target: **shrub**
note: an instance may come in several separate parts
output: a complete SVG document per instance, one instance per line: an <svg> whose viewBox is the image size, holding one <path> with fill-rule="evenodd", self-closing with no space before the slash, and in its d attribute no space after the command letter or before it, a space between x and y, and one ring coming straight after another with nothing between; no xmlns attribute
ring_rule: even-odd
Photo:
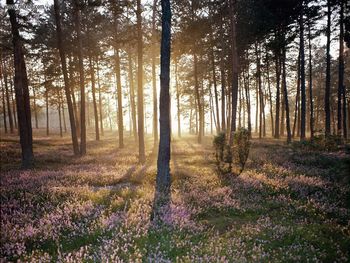
<svg viewBox="0 0 350 263"><path fill-rule="evenodd" d="M239 128L234 134L233 140L232 153L233 163L237 164L239 167L239 174L243 171L245 164L248 158L251 142L250 141L250 134L248 130L244 128Z"/></svg>
<svg viewBox="0 0 350 263"><path fill-rule="evenodd" d="M216 136L214 136L214 140L213 141L214 147L216 152L215 153L217 162L222 162L224 159L224 151L226 144L225 136L226 138L225 132L221 132Z"/></svg>
<svg viewBox="0 0 350 263"><path fill-rule="evenodd" d="M336 151L338 150L338 146L342 144L343 142L341 137L337 135L327 135L329 136L321 135L316 135L311 139L305 140L293 143L293 147L299 149L307 150L326 151Z"/></svg>
<svg viewBox="0 0 350 263"><path fill-rule="evenodd" d="M248 157L250 146L250 136L249 131L243 128L239 128L234 134L233 143L232 148L228 143L226 139L225 133L221 132L216 137L215 135L213 143L215 148L215 152L217 163L218 168L221 173L230 173L237 174L236 169L239 175L243 170Z"/></svg>

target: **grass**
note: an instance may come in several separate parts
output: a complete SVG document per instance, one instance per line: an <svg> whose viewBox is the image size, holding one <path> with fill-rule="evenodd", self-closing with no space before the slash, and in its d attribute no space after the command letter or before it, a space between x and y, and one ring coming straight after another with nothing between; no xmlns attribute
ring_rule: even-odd
<svg viewBox="0 0 350 263"><path fill-rule="evenodd" d="M107 133L100 142L93 141L93 134L89 134L88 153L85 157L73 157L69 137L53 135L46 139L42 131L35 131L34 141L35 167L32 171L21 171L18 137L1 136L1 220L0 257L2 261L24 261L103 262L107 261L142 262L148 261L199 262L303 262L308 261L349 262L350 233L348 224L350 216L349 158L342 149L334 153L305 150L288 146L282 142L269 139L254 140L245 169L241 175L223 180L217 172L211 138L207 136L202 145L197 144L194 136L173 139L171 164L172 182L172 206L167 215L168 224L157 226L150 225L149 218L153 199L156 170L156 154L151 137L146 138L146 152L147 160L144 165L139 165L135 151L137 145L133 138L125 137L125 148L117 148L116 133Z"/></svg>

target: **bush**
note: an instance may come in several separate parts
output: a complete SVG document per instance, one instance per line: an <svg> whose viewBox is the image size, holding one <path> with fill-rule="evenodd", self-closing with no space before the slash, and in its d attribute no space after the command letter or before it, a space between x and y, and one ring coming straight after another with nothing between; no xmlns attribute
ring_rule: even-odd
<svg viewBox="0 0 350 263"><path fill-rule="evenodd" d="M217 162L222 162L224 158L224 149L226 145L226 138L225 140L226 135L225 132L221 132L216 136L214 136L214 138L213 142L216 153L215 152Z"/></svg>
<svg viewBox="0 0 350 263"><path fill-rule="evenodd" d="M215 136L213 142L215 149L215 154L218 168L221 173L227 173L240 174L243 170L248 157L250 146L250 136L249 131L243 128L240 128L234 133L233 144L232 148L228 143L226 139L226 134L222 132Z"/></svg>
<svg viewBox="0 0 350 263"><path fill-rule="evenodd" d="M233 162L239 166L239 175L243 170L246 162L248 158L251 142L250 141L250 134L248 130L244 128L239 128L234 134L232 150L232 154Z"/></svg>
<svg viewBox="0 0 350 263"><path fill-rule="evenodd" d="M338 150L338 146L342 144L343 142L341 136L335 135L327 135L329 136L321 135L316 135L311 139L305 140L293 143L293 147L305 150L327 151L336 151Z"/></svg>

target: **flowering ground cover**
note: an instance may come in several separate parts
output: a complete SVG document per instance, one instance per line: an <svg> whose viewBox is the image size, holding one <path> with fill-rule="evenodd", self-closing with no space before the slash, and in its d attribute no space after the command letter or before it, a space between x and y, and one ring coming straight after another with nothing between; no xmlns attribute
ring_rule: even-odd
<svg viewBox="0 0 350 263"><path fill-rule="evenodd" d="M88 141L88 154L82 158L73 158L69 138L35 136L34 148L36 159L36 168L29 171L18 170L20 154L16 140L5 136L1 138L1 233L0 262L14 261L27 262L307 262L350 262L350 212L349 157L343 152L332 153L313 152L297 149L274 140L254 140L245 169L241 175L234 177L222 177L216 170L212 139L208 137L202 145L196 144L196 137L174 138L172 142L171 170L172 174L172 205L165 218L166 225L159 226L151 225L149 221L153 197L156 168L156 152L151 138L146 139L147 161L144 166L137 163L136 144L132 138L127 138L123 149L117 149L116 134L109 133L100 142Z"/></svg>

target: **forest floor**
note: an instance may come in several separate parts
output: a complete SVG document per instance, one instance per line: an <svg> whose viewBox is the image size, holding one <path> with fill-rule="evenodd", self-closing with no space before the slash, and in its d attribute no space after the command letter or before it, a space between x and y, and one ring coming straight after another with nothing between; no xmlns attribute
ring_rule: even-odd
<svg viewBox="0 0 350 263"><path fill-rule="evenodd" d="M79 158L73 158L69 137L60 138L56 135L47 137L36 131L34 139L35 169L28 171L19 170L20 153L17 138L1 135L1 235L0 262L21 260L27 262L63 262L262 262L350 262L350 210L349 157L343 152L329 153L300 150L286 145L282 141L254 139L246 167L241 175L223 181L216 169L211 139L207 137L202 145L197 144L194 136L173 139L171 164L172 182L172 201L171 212L167 218L168 225L150 228L149 217L152 203L156 171L156 151L152 151L153 142L150 136L146 138L147 160L145 166L137 163L137 146L132 137L125 138L125 148L117 149L116 133L107 133L100 142L94 141L91 133L86 156Z"/></svg>

